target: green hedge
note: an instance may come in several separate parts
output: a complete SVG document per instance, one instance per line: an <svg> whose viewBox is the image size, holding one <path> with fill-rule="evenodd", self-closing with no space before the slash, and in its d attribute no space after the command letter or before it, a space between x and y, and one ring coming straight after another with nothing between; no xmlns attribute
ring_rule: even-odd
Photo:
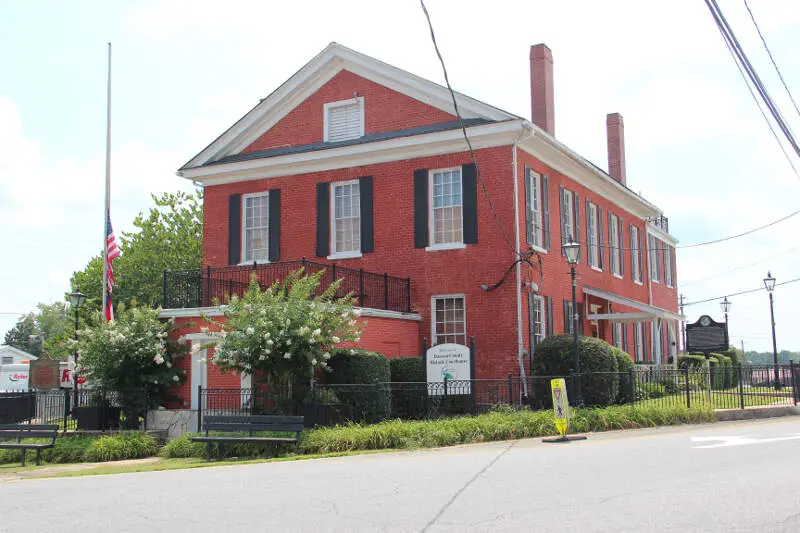
<svg viewBox="0 0 800 533"><path fill-rule="evenodd" d="M411 419L418 419L426 417L426 393L427 385L423 385L427 380L422 357L411 357L390 358L391 382L396 383L414 383L420 385L410 385L405 388L396 386L392 392L392 416Z"/></svg>
<svg viewBox="0 0 800 533"><path fill-rule="evenodd" d="M58 437L54 448L42 450L41 456L42 462L55 463L99 462L139 458L154 456L158 453L158 443L156 438L149 434L140 432L127 432L114 435L92 436L77 436L67 435ZM2 449L0 453L0 464L20 462L20 450ZM35 451L29 450L26 454L26 460L35 460ZM32 439L24 442L48 442L50 440Z"/></svg>
<svg viewBox="0 0 800 533"><path fill-rule="evenodd" d="M600 339L582 336L578 338L582 375L581 388L585 404L592 406L605 406L613 404L618 398L619 383L617 358L613 355L612 346ZM569 376L574 368L574 360L571 352L572 346L572 337L566 334L547 337L537 345L532 370L533 376ZM549 391L549 382L536 382L534 394L544 407L549 407L553 404ZM574 395L569 390L570 400L574 400ZM585 375L589 373L596 373L592 377ZM568 388L572 380L568 380Z"/></svg>
<svg viewBox="0 0 800 533"><path fill-rule="evenodd" d="M683 355L678 355L678 365L680 369L691 368L689 369L701 368L705 366L705 357L701 354L687 354Z"/></svg>
<svg viewBox="0 0 800 533"><path fill-rule="evenodd" d="M423 360L421 357L411 356L409 357L402 357L389 359L391 381L404 383L411 382L426 382L425 370L423 364Z"/></svg>
<svg viewBox="0 0 800 533"><path fill-rule="evenodd" d="M361 349L336 349L331 352L332 356L328 363L332 370L327 376L327 383L335 385L360 384L376 384L374 390L368 390L363 386L349 390L345 387L336 388L335 393L339 401L346 405L349 411L348 415L355 418L362 418L368 422L373 422L387 418L390 414L391 404L391 392L386 384L391 380L390 362L381 354Z"/></svg>
<svg viewBox="0 0 800 533"><path fill-rule="evenodd" d="M616 358L618 372L620 372L620 381L616 401L617 404L627 404L633 402L635 391L635 377L632 378L630 373L635 367L632 359L630 355L617 347L612 347L612 355Z"/></svg>

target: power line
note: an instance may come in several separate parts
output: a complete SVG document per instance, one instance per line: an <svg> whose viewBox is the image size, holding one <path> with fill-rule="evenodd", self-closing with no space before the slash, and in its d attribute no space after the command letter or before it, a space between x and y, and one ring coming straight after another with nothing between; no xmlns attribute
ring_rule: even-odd
<svg viewBox="0 0 800 533"><path fill-rule="evenodd" d="M730 270L695 280L685 283L680 284L681 288L712 279L739 271L765 262L771 259L782 256L797 250L800 249L800 245L780 253L770 256L749 264L740 266Z"/></svg>
<svg viewBox="0 0 800 533"><path fill-rule="evenodd" d="M683 249L703 246L720 243L745 236L773 226L788 219L800 214L800 210L796 210L788 215L764 225L744 232L742 233L726 237L710 241L679 246L675 248Z"/></svg>
<svg viewBox="0 0 800 533"><path fill-rule="evenodd" d="M793 105L796 112L800 117L800 112L791 92L787 85L777 64L769 48L751 9L747 1L748 0L743 0L752 21L772 63Z"/></svg>
<svg viewBox="0 0 800 533"><path fill-rule="evenodd" d="M450 93L453 103L455 113L461 127L463 135L468 147L472 161L476 169L476 175L477 179L481 184L482 191L494 216L496 222L504 239L515 255L519 256L516 247L508 236L502 224L488 192L484 181L481 176L479 167L477 163L472 145L470 140L462 117L459 110L456 97L449 80L448 74L443 57L438 46L430 16L423 0L420 1L421 6L427 20L433 45L441 65L447 87Z"/></svg>
<svg viewBox="0 0 800 533"><path fill-rule="evenodd" d="M755 289L746 290L730 294L730 293L725 295L706 299L697 301L684 303L684 307L686 306L693 305L710 302L712 301L721 300L726 297L733 297L756 292L766 290L765 287L760 287ZM775 284L776 287L800 281L800 277L787 281Z"/></svg>

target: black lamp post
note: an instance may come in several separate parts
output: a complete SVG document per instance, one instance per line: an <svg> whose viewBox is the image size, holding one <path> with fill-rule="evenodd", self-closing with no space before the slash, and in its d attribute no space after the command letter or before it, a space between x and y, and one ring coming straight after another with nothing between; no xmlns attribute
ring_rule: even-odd
<svg viewBox="0 0 800 533"><path fill-rule="evenodd" d="M721 309L724 314L726 328L726 332L729 337L728 324L728 312L730 311L732 304L727 298L727 295L720 304Z"/></svg>
<svg viewBox="0 0 800 533"><path fill-rule="evenodd" d="M581 379L581 372L580 355L578 341L578 312L576 304L576 274L575 265L580 261L580 243L575 241L571 237L562 246L567 261L571 268L572 294L572 327L573 339L572 352L575 370L576 405L583 405L583 401Z"/></svg>
<svg viewBox="0 0 800 533"><path fill-rule="evenodd" d="M769 295L770 306L771 324L773 351L774 377L775 382L774 384L776 392L781 388L778 363L776 342L774 314L773 295L776 280L772 277L770 272L768 272L767 277L763 280L766 289Z"/></svg>
<svg viewBox="0 0 800 533"><path fill-rule="evenodd" d="M69 300L71 305L74 310L74 340L76 341L76 345L74 357L75 369L73 373L75 391L77 392L78 386L77 374L78 354L77 344L78 338L79 314L78 316L79 308L86 302L86 296L77 289L74 293L69 294Z"/></svg>

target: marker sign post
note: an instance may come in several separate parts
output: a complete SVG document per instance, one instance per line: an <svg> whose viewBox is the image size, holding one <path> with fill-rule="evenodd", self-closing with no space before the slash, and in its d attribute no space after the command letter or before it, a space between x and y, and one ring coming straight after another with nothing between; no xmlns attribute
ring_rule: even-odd
<svg viewBox="0 0 800 533"><path fill-rule="evenodd" d="M588 437L580 435L573 435L567 436L567 432L569 428L570 414L570 410L565 379L561 378L551 379L551 389L554 414L554 422L560 437L541 439L545 442L566 442L574 440L584 440Z"/></svg>

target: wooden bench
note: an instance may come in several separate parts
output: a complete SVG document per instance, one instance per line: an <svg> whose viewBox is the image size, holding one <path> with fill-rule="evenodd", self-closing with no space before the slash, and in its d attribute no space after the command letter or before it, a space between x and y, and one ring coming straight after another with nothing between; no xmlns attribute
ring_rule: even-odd
<svg viewBox="0 0 800 533"><path fill-rule="evenodd" d="M22 466L25 466L26 458L26 451L29 449L36 449L36 464L40 465L40 453L42 449L55 447L55 441L58 435L58 425L13 424L2 424L0 427L0 441L11 440L16 439L16 442L0 442L0 449L20 449ZM38 443L22 442L23 439L34 439L50 439L50 443Z"/></svg>
<svg viewBox="0 0 800 533"><path fill-rule="evenodd" d="M230 443L245 442L267 444L265 456L269 458L271 446L284 443L297 443L301 432L304 428L304 416L296 416L246 415L248 416L206 416L203 421L204 436L194 436L189 439L196 442L205 442L207 446L207 453L210 459L211 453L211 443L218 443L221 457L224 453L224 443ZM295 437L276 437L254 436L254 432L286 432L295 433ZM246 433L250 436L237 436L209 435L209 432Z"/></svg>

